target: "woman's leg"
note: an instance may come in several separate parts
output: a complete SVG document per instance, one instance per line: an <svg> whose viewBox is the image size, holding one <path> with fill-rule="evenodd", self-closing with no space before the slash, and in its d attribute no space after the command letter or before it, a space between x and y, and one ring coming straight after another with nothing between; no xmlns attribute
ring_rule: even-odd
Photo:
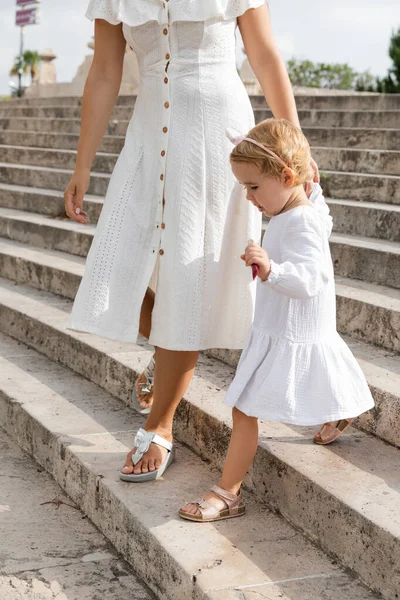
<svg viewBox="0 0 400 600"><path fill-rule="evenodd" d="M141 335L147 339L150 337L152 317L152 312L154 307L155 297L155 293L149 287L146 293L142 304L140 317L139 328L140 335Z"/></svg>
<svg viewBox="0 0 400 600"><path fill-rule="evenodd" d="M153 359L147 366L145 370L140 374L135 383L135 388L137 400L142 410L148 409L153 404L153 394L152 375L154 368ZM148 288L142 304L140 316L139 329L140 334L147 339L149 339L151 330L152 320L152 313L154 306L155 298L155 294L152 289Z"/></svg>
<svg viewBox="0 0 400 600"><path fill-rule="evenodd" d="M254 459L258 445L258 422L257 418L247 416L236 408L233 408L233 425L232 434L224 467L222 476L218 483L218 486L234 494L238 494L243 480ZM206 492L202 497L220 510L226 509L226 504L212 492ZM182 510L191 514L202 514L196 504L187 504Z"/></svg>
<svg viewBox="0 0 400 600"><path fill-rule="evenodd" d="M195 351L171 351L157 347L156 352L154 388L154 398L151 412L144 426L145 430L155 432L172 442L172 424L175 411L190 383L197 363L199 352ZM134 451L129 452L123 471L127 474L134 473L145 473L159 468L166 458L167 450L155 444L151 444L149 450L134 468L131 458Z"/></svg>

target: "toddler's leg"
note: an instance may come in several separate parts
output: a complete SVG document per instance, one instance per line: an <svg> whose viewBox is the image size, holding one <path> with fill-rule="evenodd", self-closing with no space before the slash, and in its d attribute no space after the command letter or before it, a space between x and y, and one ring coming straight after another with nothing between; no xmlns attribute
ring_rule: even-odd
<svg viewBox="0 0 400 600"><path fill-rule="evenodd" d="M233 410L233 425L232 434L224 467L222 476L218 484L219 487L236 494L239 492L243 480L253 461L258 445L258 422L257 418L248 416L234 407Z"/></svg>
<svg viewBox="0 0 400 600"><path fill-rule="evenodd" d="M222 476L218 483L219 487L233 494L238 494L245 475L252 463L258 446L258 422L257 418L248 416L237 409L233 407L233 430L225 463ZM204 494L202 498L219 510L223 510L227 508L226 503L219 497L211 491ZM201 515L200 509L197 503L188 503L181 510L192 515Z"/></svg>

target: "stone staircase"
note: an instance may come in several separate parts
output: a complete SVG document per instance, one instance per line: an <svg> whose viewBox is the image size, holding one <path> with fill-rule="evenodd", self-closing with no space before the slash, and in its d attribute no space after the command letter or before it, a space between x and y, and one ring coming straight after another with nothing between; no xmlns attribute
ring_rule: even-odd
<svg viewBox="0 0 400 600"><path fill-rule="evenodd" d="M312 429L262 422L256 463L246 480L249 513L244 519L199 526L178 520L175 513L183 502L194 498L216 480L226 451L231 426L229 409L223 405L224 392L234 373L239 353L217 350L202 354L194 381L178 409L175 433L179 445L178 458L165 481L137 486L120 483L116 474L133 439L133 433L144 421L131 406L132 383L151 356L146 343L124 344L65 330L65 325L83 270L112 169L121 147L135 99L120 97L94 165L86 206L91 224L82 227L65 219L62 194L73 170L79 130L80 98L65 98L0 103L0 424L47 469L160 598L171 600L190 599L231 600L256 598L294 600L366 600L382 597L388 600L400 598L400 153L400 96L298 97L298 104L303 127L313 146L334 221L331 245L337 280L338 327L363 368L375 398L377 409L357 420L356 427L333 447L321 448L311 444ZM252 98L257 121L270 115L261 98Z"/></svg>

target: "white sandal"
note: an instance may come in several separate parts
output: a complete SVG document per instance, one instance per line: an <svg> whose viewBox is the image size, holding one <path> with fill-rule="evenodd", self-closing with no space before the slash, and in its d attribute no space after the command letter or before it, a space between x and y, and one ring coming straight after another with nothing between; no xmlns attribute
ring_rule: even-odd
<svg viewBox="0 0 400 600"><path fill-rule="evenodd" d="M224 501L226 508L221 510L211 504L203 498L185 505L192 504L197 506L200 514L191 514L180 508L179 515L180 517L186 520L200 522L210 522L243 516L246 509L241 490L238 495L232 493L217 486L213 486L211 490L217 497Z"/></svg>
<svg viewBox="0 0 400 600"><path fill-rule="evenodd" d="M174 446L173 443L165 439L154 432L148 432L141 428L140 428L135 436L134 445L136 452L132 456L132 462L134 466L141 460L143 456L149 449L152 442L167 449L169 451L166 459L159 469L145 473L133 474L135 473L125 474L121 470L119 476L122 481L133 482L144 482L158 479L162 476L174 460L175 456Z"/></svg>

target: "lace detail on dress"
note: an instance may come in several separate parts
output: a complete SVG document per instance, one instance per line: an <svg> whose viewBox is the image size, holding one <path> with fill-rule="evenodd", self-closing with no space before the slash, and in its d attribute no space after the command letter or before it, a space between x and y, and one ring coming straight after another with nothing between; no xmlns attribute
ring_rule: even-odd
<svg viewBox="0 0 400 600"><path fill-rule="evenodd" d="M265 0L170 0L167 11L163 6L163 2L159 0L90 0L86 14L90 20L103 19L114 25L122 23L132 26L138 26L150 21L156 21L160 24L171 23L181 21L195 21L200 22L212 19L228 20L239 17L251 8L257 8L265 4Z"/></svg>

